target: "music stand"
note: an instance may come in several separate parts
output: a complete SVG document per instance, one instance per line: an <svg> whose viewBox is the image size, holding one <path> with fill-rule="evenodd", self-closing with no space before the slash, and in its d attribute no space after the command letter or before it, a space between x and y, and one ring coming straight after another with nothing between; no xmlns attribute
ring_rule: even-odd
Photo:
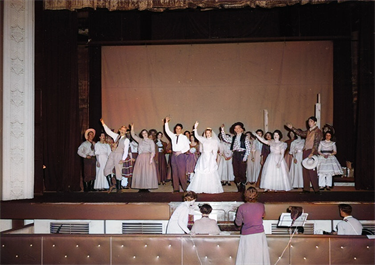
<svg viewBox="0 0 375 265"><path fill-rule="evenodd" d="M303 213L293 222L292 218L291 217L291 213L282 213L281 215L277 226L280 227L302 227L304 226L308 216L308 213Z"/></svg>

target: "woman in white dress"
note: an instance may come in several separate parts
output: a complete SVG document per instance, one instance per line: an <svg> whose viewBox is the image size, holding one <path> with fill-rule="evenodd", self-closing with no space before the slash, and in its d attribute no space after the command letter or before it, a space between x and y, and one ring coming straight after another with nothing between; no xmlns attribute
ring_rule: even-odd
<svg viewBox="0 0 375 265"><path fill-rule="evenodd" d="M291 183L288 170L287 165L284 158L284 153L287 147L286 143L281 141L282 135L281 131L275 130L273 134L273 140L266 140L260 137L255 133L253 134L262 142L270 146L270 153L267 158L264 164L261 177L260 187L266 191L270 190L277 191L287 191L291 190Z"/></svg>
<svg viewBox="0 0 375 265"><path fill-rule="evenodd" d="M257 139L252 140L251 151L247 163L247 182L251 183L252 184L257 182L262 166L262 159L261 155L262 149L263 144ZM256 132L256 133L259 137L263 137L263 132L260 128Z"/></svg>
<svg viewBox="0 0 375 265"><path fill-rule="evenodd" d="M299 136L296 137L298 138L291 142L289 153L292 157L289 174L292 184L293 189L294 188L303 188L303 173L302 162L303 150L305 142L306 141Z"/></svg>
<svg viewBox="0 0 375 265"><path fill-rule="evenodd" d="M149 192L149 189L158 189L158 182L156 168L154 161L155 151L155 144L153 140L149 139L149 135L146 129L143 129L140 134L142 138L135 135L134 130L134 126L132 123L131 128L131 135L134 140L138 142L138 156L135 163L134 167L132 180L131 187L133 189L139 189L139 192Z"/></svg>
<svg viewBox="0 0 375 265"><path fill-rule="evenodd" d="M110 144L106 143L106 135L103 131L100 135L99 140L100 141L95 144L96 166L96 177L94 185L94 189L96 190L100 190L109 189L108 181L107 180L105 175L104 174L104 168L107 162L109 155L111 152Z"/></svg>
<svg viewBox="0 0 375 265"><path fill-rule="evenodd" d="M219 147L218 166L218 171L220 178L221 176L221 181L223 186L226 185L231 186L230 182L234 180L234 175L233 171L232 158L233 152L230 148L230 144L220 139ZM220 133L219 138L221 138L221 134Z"/></svg>
<svg viewBox="0 0 375 265"><path fill-rule="evenodd" d="M197 131L198 122L196 122L194 126L194 132L196 137L200 142L202 146L202 151L195 168L195 172L191 179L190 185L187 188L188 191L193 191L197 193L222 193L223 190L218 172L218 166L216 161L219 145L219 140L209 127L205 132L205 137L200 136Z"/></svg>
<svg viewBox="0 0 375 265"><path fill-rule="evenodd" d="M337 150L335 142L331 141L332 135L331 131L327 131L324 135L325 140L320 142L318 149L319 156L319 160L317 168L317 172L319 177L319 185L321 190L330 190L332 187L332 177L335 175L342 175L343 173L342 168L335 156Z"/></svg>

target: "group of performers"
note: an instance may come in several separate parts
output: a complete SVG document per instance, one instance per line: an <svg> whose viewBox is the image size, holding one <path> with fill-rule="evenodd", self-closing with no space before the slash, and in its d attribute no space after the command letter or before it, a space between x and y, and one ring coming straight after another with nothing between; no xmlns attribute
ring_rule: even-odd
<svg viewBox="0 0 375 265"><path fill-rule="evenodd" d="M266 191L286 191L296 188L303 188L303 192L310 192L310 184L315 192L324 189L330 190L332 186L332 176L342 174L342 169L335 156L337 149L335 143L331 139L333 135L332 130L324 131L324 141L322 132L316 125L317 119L313 116L308 119L309 130L296 129L291 124L287 124L289 140L285 142L281 140L283 136L280 130L276 130L272 133L268 132L263 136L263 131L246 132L242 122L236 122L229 129L230 133L226 133L224 123L220 129L219 136L210 128L206 128L202 135L198 131L199 122L195 123L193 132L183 131L183 125L177 122L172 132L169 127L170 117L165 117L164 122L164 131L170 139L169 143L162 141L163 133L144 129L136 136L133 123L129 127L123 126L115 133L101 120L104 131L100 135L98 143L94 143L95 130L91 129L86 130L85 135L86 141L82 143L78 149L78 154L84 158L83 177L85 191L96 190L115 190L119 191L123 188L137 189L141 192L147 192L172 180L173 192L188 191L193 191L197 193L223 193L223 185L230 185L233 181L239 192L245 192L247 182Z"/></svg>

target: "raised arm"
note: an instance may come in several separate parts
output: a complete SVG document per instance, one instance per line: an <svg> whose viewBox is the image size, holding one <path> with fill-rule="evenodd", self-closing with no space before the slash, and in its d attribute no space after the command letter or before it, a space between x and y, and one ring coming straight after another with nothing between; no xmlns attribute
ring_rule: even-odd
<svg viewBox="0 0 375 265"><path fill-rule="evenodd" d="M112 139L113 137L113 139L115 142L119 134L115 133L105 124L103 119L101 118L100 120L105 131L107 135L109 135Z"/></svg>
<svg viewBox="0 0 375 265"><path fill-rule="evenodd" d="M267 145L271 144L269 142L269 141L261 137L254 131L253 130L252 134L257 137L258 140L263 143Z"/></svg>
<svg viewBox="0 0 375 265"><path fill-rule="evenodd" d="M171 131L170 132L169 123L170 119L171 118L167 117L165 119L165 131L168 136L169 136L171 140L175 138L175 134Z"/></svg>
<svg viewBox="0 0 375 265"><path fill-rule="evenodd" d="M221 129L221 134L223 141L228 142L226 143L231 143L232 139L232 137L228 137L225 132L224 128L224 124L223 123L220 129Z"/></svg>
<svg viewBox="0 0 375 265"><path fill-rule="evenodd" d="M131 135L135 141L139 143L141 139L142 138L139 138L136 134L135 136L134 129L134 125L132 122L131 127Z"/></svg>

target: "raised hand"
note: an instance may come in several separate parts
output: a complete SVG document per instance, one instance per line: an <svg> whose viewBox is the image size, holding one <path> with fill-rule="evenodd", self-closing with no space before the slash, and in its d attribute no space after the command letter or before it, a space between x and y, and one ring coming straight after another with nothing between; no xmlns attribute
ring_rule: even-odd
<svg viewBox="0 0 375 265"><path fill-rule="evenodd" d="M200 122L196 121L194 127L196 129L198 127L199 123Z"/></svg>

